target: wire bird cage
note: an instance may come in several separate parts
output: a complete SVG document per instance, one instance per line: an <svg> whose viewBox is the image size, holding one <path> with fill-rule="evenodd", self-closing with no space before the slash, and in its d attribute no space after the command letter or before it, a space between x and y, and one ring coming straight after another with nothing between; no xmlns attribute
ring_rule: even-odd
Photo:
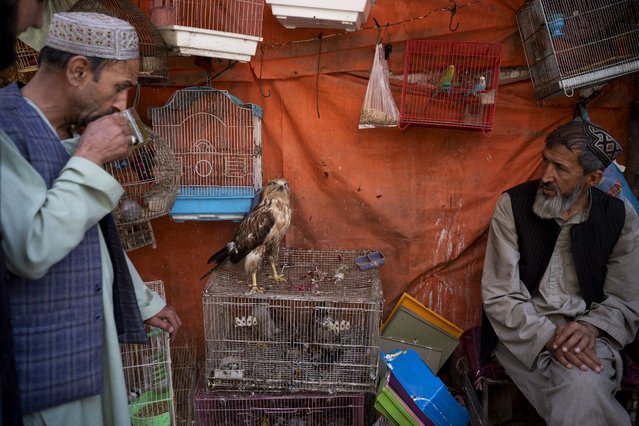
<svg viewBox="0 0 639 426"><path fill-rule="evenodd" d="M199 384L194 399L196 419L196 424L200 426L243 426L247 425L254 426L268 425L273 426L308 426L315 425L338 426L361 426L365 425L364 404L364 394L340 394L336 395L322 394L293 394L251 393L208 391L205 384Z"/></svg>
<svg viewBox="0 0 639 426"><path fill-rule="evenodd" d="M235 60L247 62L255 55L257 44L261 41L264 0L153 0L151 19L158 27L168 45L175 51L181 54L211 57Z"/></svg>
<svg viewBox="0 0 639 426"><path fill-rule="evenodd" d="M283 26L289 29L296 28L331 28L352 31L358 30L366 22L371 9L377 0L292 0L266 0L266 3L271 5L273 14Z"/></svg>
<svg viewBox="0 0 639 426"><path fill-rule="evenodd" d="M258 273L258 285L267 289L262 293L248 293L249 277L238 267L221 268L213 272L203 293L206 361L205 372L209 389L259 389L297 391L364 392L374 391L378 371L379 331L383 297L378 268L362 271L354 264L358 251L323 251L288 249L281 248L278 261L287 280L286 284L276 284L268 276L271 267L265 263Z"/></svg>
<svg viewBox="0 0 639 426"><path fill-rule="evenodd" d="M639 70L639 2L634 0L533 0L528 2L516 13L518 26L533 84L535 97L541 99L564 93L570 97L576 89L598 85L613 79Z"/></svg>
<svg viewBox="0 0 639 426"><path fill-rule="evenodd" d="M155 250L156 246L156 243L152 227L150 221L144 219L144 221L123 225L118 225L118 232L124 248L127 252L150 244Z"/></svg>
<svg viewBox="0 0 639 426"><path fill-rule="evenodd" d="M401 97L399 127L404 129L411 125L490 131L493 127L501 58L501 44L485 43L422 40L407 40L404 73Z"/></svg>
<svg viewBox="0 0 639 426"><path fill-rule="evenodd" d="M157 425L169 425L174 424L173 397L173 391L171 375L171 363L170 340L169 335L158 328L145 326L149 339L149 344L121 344L120 349L129 401L129 411L131 416L132 426ZM145 283L149 288L164 297L164 286L162 281L152 281Z"/></svg>
<svg viewBox="0 0 639 426"><path fill-rule="evenodd" d="M21 40L17 39L15 44L16 60L17 68L18 72L22 74L31 73L35 73L38 69L38 62L39 52L28 45Z"/></svg>
<svg viewBox="0 0 639 426"><path fill-rule="evenodd" d="M196 348L194 344L188 342L179 344L172 342L171 346L172 364L172 372L176 425L192 425L194 418L193 402L197 379Z"/></svg>
<svg viewBox="0 0 639 426"><path fill-rule="evenodd" d="M138 78L140 82L151 82L168 79L168 49L161 34L144 13L129 0L79 0L69 11L78 11L100 13L112 16L129 22L136 30L139 39L140 63Z"/></svg>
<svg viewBox="0 0 639 426"><path fill-rule="evenodd" d="M240 220L257 203L262 185L262 152L261 131L262 109L256 105L244 103L227 92L206 87L192 87L176 91L164 106L151 109L153 129L174 149L182 170L181 187L174 206L170 214L174 220Z"/></svg>
<svg viewBox="0 0 639 426"><path fill-rule="evenodd" d="M149 136L149 141L136 146L128 157L105 164L104 168L122 185L125 191L113 212L114 218L120 229L120 236L128 237L131 248L140 247L142 243L154 238L150 226L145 228L144 222L168 214L176 198L179 188L180 169L174 153L165 141L141 123L137 126L143 126ZM135 227L122 228L133 224L139 225Z"/></svg>

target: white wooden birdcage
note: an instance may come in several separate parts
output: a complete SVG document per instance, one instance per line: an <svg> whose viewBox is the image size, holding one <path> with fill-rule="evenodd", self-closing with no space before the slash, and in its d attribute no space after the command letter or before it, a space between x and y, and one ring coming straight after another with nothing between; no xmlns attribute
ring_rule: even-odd
<svg viewBox="0 0 639 426"><path fill-rule="evenodd" d="M206 361L204 374L209 389L261 390L341 392L366 392L374 390L378 373L379 331L383 301L379 271L376 267L362 272L355 259L364 252L302 250L281 248L278 263L287 280L285 284L275 283L268 275L271 268L265 263L258 273L258 285L266 290L262 293L248 293L249 278L240 267L221 268L213 271L203 294L204 325Z"/></svg>
<svg viewBox="0 0 639 426"><path fill-rule="evenodd" d="M256 204L262 185L262 152L261 131L262 109L254 104L247 104L227 92L207 87L192 87L176 91L164 106L151 109L153 129L169 144L175 153L181 166L182 173L180 190L170 215L175 221L192 220L239 220Z"/></svg>
<svg viewBox="0 0 639 426"><path fill-rule="evenodd" d="M371 8L377 0L265 0L271 6L273 14L283 26L290 29L295 28L330 28L351 31L358 30L366 22Z"/></svg>
<svg viewBox="0 0 639 426"><path fill-rule="evenodd" d="M150 341L146 344L121 344L120 348L129 403L129 408L132 426L152 425L157 426L169 426L174 424L173 393L171 363L170 336L159 328L145 326ZM164 286L162 281L152 281L145 283L149 288L164 297Z"/></svg>
<svg viewBox="0 0 639 426"><path fill-rule="evenodd" d="M262 25L264 0L153 0L151 19L158 28L167 43L174 51L184 55L192 55L228 59L248 62L255 53L258 42L262 41Z"/></svg>
<svg viewBox="0 0 639 426"><path fill-rule="evenodd" d="M517 13L517 21L529 68L536 98L542 99L563 93L569 96L577 89L599 85L610 80L639 70L639 3L635 0L529 0Z"/></svg>
<svg viewBox="0 0 639 426"><path fill-rule="evenodd" d="M128 157L105 164L104 168L122 185L125 191L113 212L114 219L119 227L135 224L140 224L155 218L168 214L176 198L179 188L180 169L175 155L167 143L141 123L137 124L144 127L149 140L134 147ZM142 226L135 228L129 228L125 234L142 234L145 241L152 239L152 233L145 232ZM140 240L138 240L133 246L139 247ZM119 231L123 236L123 229Z"/></svg>

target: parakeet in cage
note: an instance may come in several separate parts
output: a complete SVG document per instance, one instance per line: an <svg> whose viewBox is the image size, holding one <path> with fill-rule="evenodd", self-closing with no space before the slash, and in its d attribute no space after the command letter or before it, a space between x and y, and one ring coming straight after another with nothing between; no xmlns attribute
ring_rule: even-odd
<svg viewBox="0 0 639 426"><path fill-rule="evenodd" d="M275 263L281 242L290 226L291 217L289 184L285 179L279 178L270 181L264 189L260 203L242 220L232 240L208 259L208 264L214 263L213 267L201 278L203 279L229 259L234 265L244 259L244 269L246 273L251 275L250 293L263 292L263 288L257 286L257 271L264 257L268 258L271 264L273 274L271 278L278 282L286 282L284 275L278 274Z"/></svg>
<svg viewBox="0 0 639 426"><path fill-rule="evenodd" d="M443 71L437 84L436 88L433 92L432 97L437 96L441 91L448 95L451 93L453 86L453 81L455 74L455 66L451 64Z"/></svg>

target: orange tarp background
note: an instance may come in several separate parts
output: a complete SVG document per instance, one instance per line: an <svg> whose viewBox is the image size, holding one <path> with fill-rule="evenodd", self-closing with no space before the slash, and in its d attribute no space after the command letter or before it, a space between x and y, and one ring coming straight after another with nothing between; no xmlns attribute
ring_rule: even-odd
<svg viewBox="0 0 639 426"><path fill-rule="evenodd" d="M388 62L394 75L402 76L405 41L416 38L503 43L502 67L526 67L514 14L524 1L489 0L460 2L452 24L460 23L458 32L449 32L450 14L445 8L453 4L444 0L378 0L362 30L348 33L337 30L300 29L286 30L272 15L268 5L264 9L263 40L250 64L237 64L208 83L263 108L263 180L283 176L290 182L294 215L284 245L297 248L381 250L387 260L381 271L387 314L404 290L465 330L479 323L481 310L480 283L488 225L495 202L503 190L537 176L544 137L554 128L572 118L576 99L562 96L541 102L534 100L530 79L499 86L493 132L485 136L482 132L421 127L359 130L357 126L378 35L373 18L382 26L381 40L394 46ZM152 221L157 248L147 246L128 253L145 280L164 280L168 301L177 308L186 329L202 346L202 290L206 282L198 280L208 269L207 258L233 237L237 222L197 222L175 223L165 217ZM589 106L591 117L625 144L633 86L631 78L621 78L607 85ZM143 87L138 108L145 116L148 107L162 106L180 85L204 84L208 74L190 58L172 59L169 83ZM223 69L226 61L211 60L212 75ZM400 103L401 79L392 84L396 103ZM318 77L319 31L323 36Z"/></svg>

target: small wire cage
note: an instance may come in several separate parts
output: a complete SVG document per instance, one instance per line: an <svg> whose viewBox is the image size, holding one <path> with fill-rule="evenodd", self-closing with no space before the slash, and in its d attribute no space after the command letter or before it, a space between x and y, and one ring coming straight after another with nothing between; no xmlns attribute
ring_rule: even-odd
<svg viewBox="0 0 639 426"><path fill-rule="evenodd" d="M197 380L196 346L189 342L183 342L179 344L172 342L171 346L172 364L172 372L176 425L192 425L194 418L194 412L193 408L194 396Z"/></svg>
<svg viewBox="0 0 639 426"><path fill-rule="evenodd" d="M140 68L138 76L139 81L149 83L168 79L168 49L162 35L145 14L129 0L79 0L69 11L75 11L92 12L106 14L129 22L136 30L139 39L140 61Z"/></svg>
<svg viewBox="0 0 639 426"><path fill-rule="evenodd" d="M400 110L399 127L403 130L410 125L491 131L493 127L501 58L501 44L485 43L422 40L407 40Z"/></svg>
<svg viewBox="0 0 639 426"><path fill-rule="evenodd" d="M38 69L38 62L39 52L28 45L21 40L17 39L15 44L16 60L17 68L19 73L35 73Z"/></svg>
<svg viewBox="0 0 639 426"><path fill-rule="evenodd" d="M198 385L194 400L196 423L200 426L261 426L265 425L276 426L308 426L315 425L338 426L361 426L365 425L364 406L364 394L288 394L223 392L219 391L211 392L206 389L206 384Z"/></svg>
<svg viewBox="0 0 639 426"><path fill-rule="evenodd" d="M117 226L120 238L125 251L129 252L135 249L143 247L147 245L152 245L153 248L156 248L156 243L152 227L150 221L147 220L139 222Z"/></svg>
<svg viewBox="0 0 639 426"><path fill-rule="evenodd" d="M174 425L173 396L170 343L169 335L158 328L146 326L149 342L148 344L121 344L120 349L129 401L129 410L133 426L152 425ZM162 281L152 281L145 284L164 298L164 286Z"/></svg>
<svg viewBox="0 0 639 426"><path fill-rule="evenodd" d="M571 97L575 90L598 85L613 79L639 70L639 3L635 0L529 0L517 13L517 21L529 68L536 98L542 99L563 93Z"/></svg>
<svg viewBox="0 0 639 426"><path fill-rule="evenodd" d="M378 373L379 331L383 298L378 268L362 271L355 265L355 258L363 252L347 251L321 251L289 249L281 248L278 261L287 280L285 285L276 284L267 276L271 266L264 264L258 273L258 285L267 289L262 293L248 294L249 277L238 267L221 268L213 272L203 293L206 361L205 372L209 389L257 389L297 391L362 392L373 391Z"/></svg>
<svg viewBox="0 0 639 426"><path fill-rule="evenodd" d="M244 103L228 92L207 87L192 87L176 91L164 106L151 109L153 128L170 146L176 155L182 170L181 187L171 214L173 220L239 220L256 204L262 185L262 150L261 131L262 109L255 105Z"/></svg>
<svg viewBox="0 0 639 426"><path fill-rule="evenodd" d="M130 227L127 231L121 230L121 235L143 236L144 240L133 240L131 246L139 246L139 242L148 241L152 234L145 230L142 223L167 214L173 205L179 189L180 169L175 155L167 143L161 138L147 128L148 141L135 147L128 157L105 164L104 168L123 186L125 192L113 212L114 218L119 227L138 223L138 227Z"/></svg>
<svg viewBox="0 0 639 426"><path fill-rule="evenodd" d="M246 62L255 54L257 43L261 41L264 0L153 0L151 18L153 22L160 30L168 45L181 54L231 59Z"/></svg>

